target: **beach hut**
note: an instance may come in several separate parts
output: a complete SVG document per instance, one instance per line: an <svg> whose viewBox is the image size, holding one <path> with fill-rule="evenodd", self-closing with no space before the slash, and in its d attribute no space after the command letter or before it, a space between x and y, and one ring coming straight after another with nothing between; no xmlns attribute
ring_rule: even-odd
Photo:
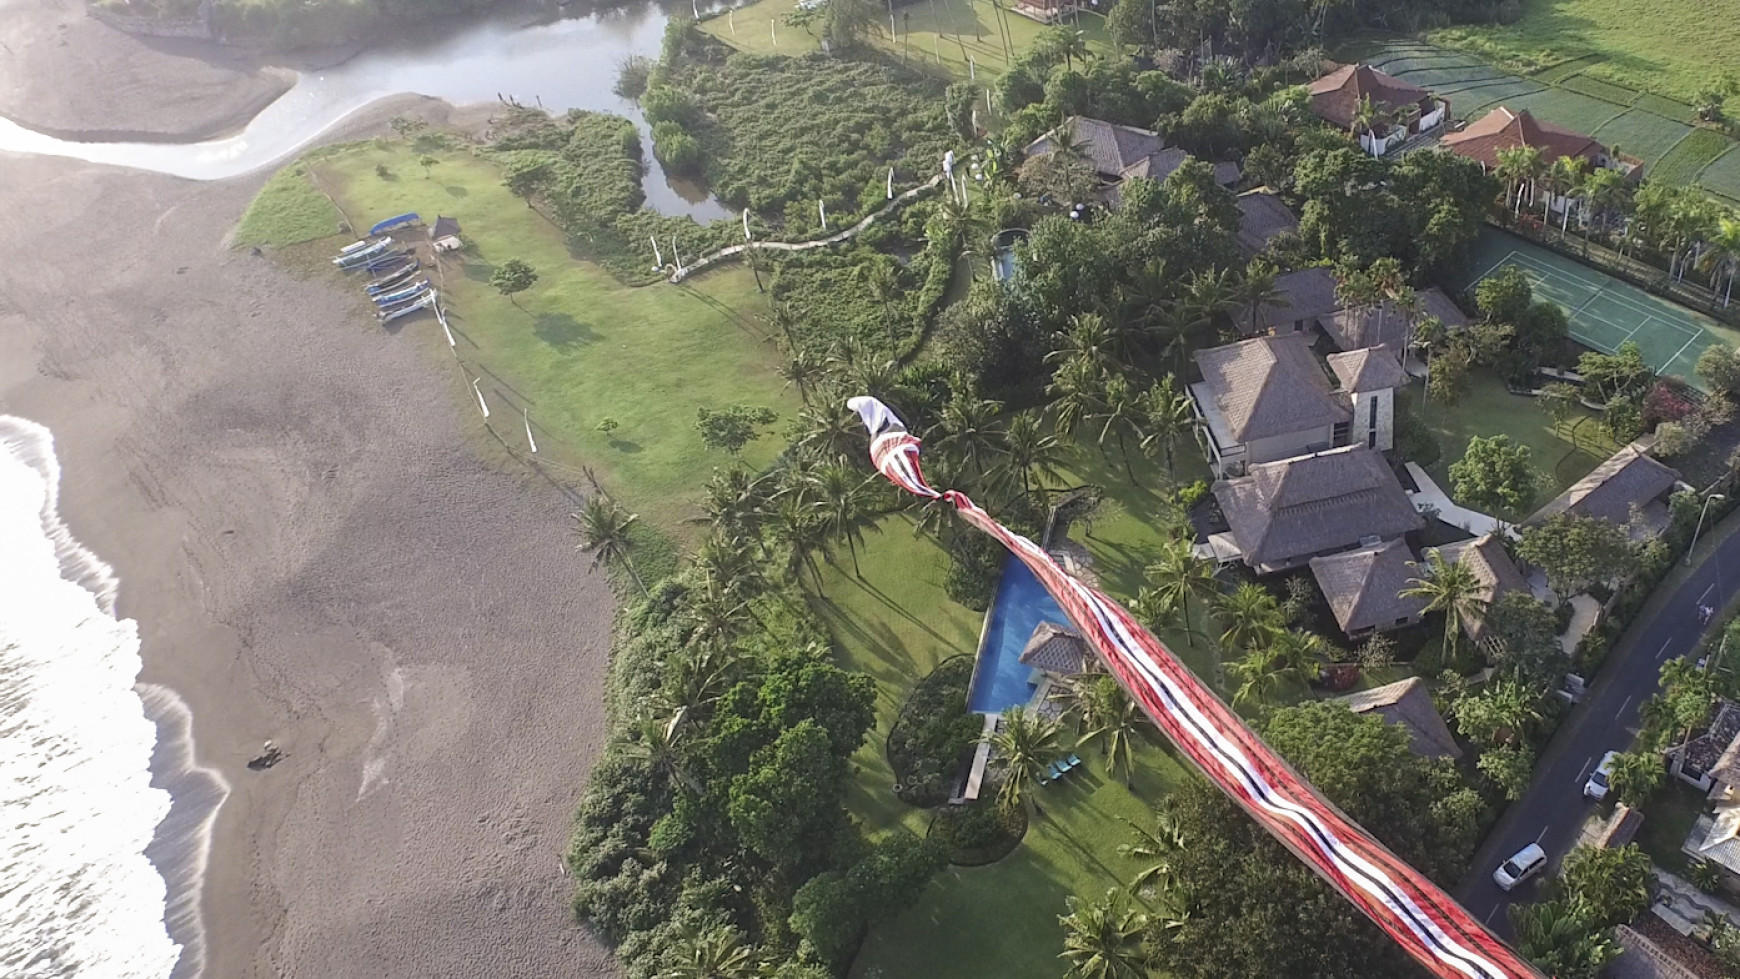
<svg viewBox="0 0 1740 979"><path fill-rule="evenodd" d="M464 246L459 236L460 226L456 218L445 216L438 216L429 233L435 252L456 251Z"/></svg>

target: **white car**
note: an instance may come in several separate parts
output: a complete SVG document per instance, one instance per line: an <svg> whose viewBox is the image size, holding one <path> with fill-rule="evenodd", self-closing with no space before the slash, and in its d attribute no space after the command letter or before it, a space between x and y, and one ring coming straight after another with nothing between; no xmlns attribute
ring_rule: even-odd
<svg viewBox="0 0 1740 979"><path fill-rule="evenodd" d="M1609 791L1609 779L1614 762L1618 755L1617 751L1607 751L1584 785L1583 792L1585 797L1599 801L1605 799Z"/></svg>
<svg viewBox="0 0 1740 979"><path fill-rule="evenodd" d="M1546 854L1538 844L1532 843L1502 863L1494 872L1493 878L1500 888L1508 892L1541 870L1547 862Z"/></svg>

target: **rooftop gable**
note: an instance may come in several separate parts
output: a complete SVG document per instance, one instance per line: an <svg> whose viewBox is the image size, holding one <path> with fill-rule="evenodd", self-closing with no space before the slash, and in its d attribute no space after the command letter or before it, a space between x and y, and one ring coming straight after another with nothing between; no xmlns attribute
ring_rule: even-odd
<svg viewBox="0 0 1740 979"><path fill-rule="evenodd" d="M1351 446L1284 461L1251 465L1246 476L1216 482L1212 490L1227 519L1233 537L1248 564L1260 567L1350 548L1367 539L1387 540L1424 527L1424 522L1381 454L1361 446Z"/></svg>
<svg viewBox="0 0 1740 979"><path fill-rule="evenodd" d="M1607 155L1607 148L1588 135L1538 120L1526 110L1516 111L1500 106L1460 131L1445 135L1441 141L1445 148L1491 167L1498 166L1498 154L1504 150L1527 146L1540 150L1543 159L1549 163L1562 157L1583 158L1595 163Z"/></svg>
<svg viewBox="0 0 1740 979"><path fill-rule="evenodd" d="M1371 347L1330 355L1327 359L1330 368L1338 378L1342 393L1355 394L1404 387L1409 383L1409 377L1394 354L1386 348Z"/></svg>
<svg viewBox="0 0 1740 979"><path fill-rule="evenodd" d="M1357 714L1376 713L1387 722L1404 726L1410 731L1410 746L1415 753L1427 757L1460 758L1461 751L1432 701L1429 688L1420 677L1411 677L1404 680L1341 697L1337 700Z"/></svg>
<svg viewBox="0 0 1740 979"><path fill-rule="evenodd" d="M1647 455L1635 442L1621 449L1591 472L1529 517L1525 523L1536 524L1564 512L1604 519L1623 526L1631 521L1633 506L1647 507L1672 488L1680 480L1677 471Z"/></svg>
<svg viewBox="0 0 1740 979"><path fill-rule="evenodd" d="M1312 82L1308 87L1311 111L1317 116L1344 128L1351 127L1362 99L1369 98L1379 113L1391 114L1410 106L1417 105L1431 96L1426 90L1364 64L1350 64L1342 67Z"/></svg>
<svg viewBox="0 0 1740 979"><path fill-rule="evenodd" d="M1067 119L1059 128L1040 137L1027 146L1025 152L1029 158L1053 153L1060 142L1058 135L1066 132L1072 141L1083 149L1085 158L1103 178L1116 179L1126 170L1165 149L1164 140L1155 132L1122 125L1088 117L1077 116Z"/></svg>
<svg viewBox="0 0 1740 979"><path fill-rule="evenodd" d="M1226 419L1231 435L1241 443L1274 436L1306 431L1351 421L1351 412L1335 395L1301 334L1260 337L1225 346L1198 351L1194 356L1215 405Z"/></svg>
<svg viewBox="0 0 1740 979"><path fill-rule="evenodd" d="M1344 633L1351 634L1374 628L1388 627L1400 620L1410 619L1423 613L1426 603L1422 598L1401 596L1417 576L1413 554L1403 540L1397 539L1378 546L1312 559L1309 567Z"/></svg>
<svg viewBox="0 0 1740 979"><path fill-rule="evenodd" d="M1238 310L1237 321L1241 332L1247 334L1266 331L1278 325L1322 317L1342 308L1337 293L1337 284L1333 271L1326 267L1312 267L1276 276L1274 288L1285 302L1277 306L1260 306L1254 322L1249 308Z"/></svg>

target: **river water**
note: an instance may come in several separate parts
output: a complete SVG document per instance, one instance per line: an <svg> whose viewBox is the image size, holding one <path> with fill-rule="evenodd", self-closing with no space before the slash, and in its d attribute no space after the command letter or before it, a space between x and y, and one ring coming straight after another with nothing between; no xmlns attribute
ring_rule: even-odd
<svg viewBox="0 0 1740 979"><path fill-rule="evenodd" d="M154 171L197 180L215 180L248 173L280 162L368 104L392 95L415 93L458 103L493 101L505 97L558 112L573 108L610 112L631 118L641 130L648 168L643 184L649 206L664 214L688 214L703 223L731 215L701 187L666 176L650 152L649 129L637 106L612 92L620 62L632 53L657 58L667 18L658 7L646 7L533 24L503 18L476 21L372 48L333 68L302 73L294 87L233 136L197 143L80 142L57 139L0 118L0 150L59 156Z"/></svg>

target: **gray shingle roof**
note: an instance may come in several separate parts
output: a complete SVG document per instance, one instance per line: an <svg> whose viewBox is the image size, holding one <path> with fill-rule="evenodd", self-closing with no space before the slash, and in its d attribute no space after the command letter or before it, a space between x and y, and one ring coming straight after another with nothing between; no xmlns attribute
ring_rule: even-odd
<svg viewBox="0 0 1740 979"><path fill-rule="evenodd" d="M1299 220L1274 192L1267 190L1253 190L1237 196L1236 202L1241 214L1236 240L1239 248L1246 256L1253 256L1263 251L1271 240L1283 233L1298 230Z"/></svg>
<svg viewBox="0 0 1740 979"><path fill-rule="evenodd" d="M1088 648L1081 636L1069 627L1044 620L1037 626L1019 657L1019 662L1053 674L1072 675L1083 672Z"/></svg>
<svg viewBox="0 0 1740 979"><path fill-rule="evenodd" d="M1380 546L1311 559L1310 568L1342 630L1351 634L1369 629L1392 626L1398 621L1412 618L1423 613L1426 601L1416 597L1405 598L1400 595L1417 575L1413 565L1414 556L1404 541L1398 538Z"/></svg>
<svg viewBox="0 0 1740 979"><path fill-rule="evenodd" d="M1386 348L1374 347L1330 355L1326 362L1339 380L1342 392L1352 394L1404 387L1409 383L1409 378L1394 354Z"/></svg>
<svg viewBox="0 0 1740 979"><path fill-rule="evenodd" d="M1213 491L1247 564L1263 566L1349 548L1369 536L1388 540L1425 525L1382 455L1359 445L1294 459L1251 465L1247 476L1215 482Z"/></svg>
<svg viewBox="0 0 1740 979"><path fill-rule="evenodd" d="M1406 341L1407 322L1391 302L1386 301L1380 305L1339 310L1321 319L1321 326L1340 350L1348 350L1376 346L1389 346L1399 351ZM1419 292L1420 308L1419 318L1436 317L1449 329L1467 328L1469 319L1442 290L1433 287Z"/></svg>
<svg viewBox="0 0 1740 979"><path fill-rule="evenodd" d="M1086 158L1102 177L1115 180L1127 169L1164 149L1164 141L1156 132L1116 124L1092 118L1076 116L1066 120L1060 130L1068 131L1074 142L1084 147ZM1025 152L1028 157L1043 156L1056 150L1055 130L1040 137L1027 146Z"/></svg>
<svg viewBox="0 0 1740 979"><path fill-rule="evenodd" d="M1351 410L1336 397L1302 334L1260 337L1225 346L1198 351L1194 354L1214 403L1228 423L1230 434L1240 443L1352 421Z"/></svg>
<svg viewBox="0 0 1740 979"><path fill-rule="evenodd" d="M1486 609L1510 592L1530 593L1528 582L1512 560L1496 534L1489 533L1481 537L1440 546L1437 551L1448 564L1466 563L1482 586L1477 596ZM1485 632L1483 618L1477 611L1463 613L1464 629L1472 641L1479 642Z"/></svg>
<svg viewBox="0 0 1740 979"><path fill-rule="evenodd" d="M1260 307L1258 319L1253 327L1249 308L1239 310L1236 321L1242 333L1248 334L1267 330L1281 324L1290 324L1297 320L1320 318L1342 308L1336 293L1337 284L1332 270L1326 267L1313 267L1279 275L1275 281L1275 289L1285 300L1285 305Z"/></svg>
<svg viewBox="0 0 1740 979"><path fill-rule="evenodd" d="M1342 697L1337 700L1357 714L1376 712L1387 722L1404 726L1410 733L1410 747L1416 754L1427 757L1460 758L1461 751L1434 705L1428 687L1420 677L1411 678Z"/></svg>
<svg viewBox="0 0 1740 979"><path fill-rule="evenodd" d="M1677 471L1648 456L1634 443L1624 447L1586 476L1528 518L1525 524L1536 524L1567 511L1624 525L1631 521L1633 504L1647 511L1644 520L1652 525L1660 521L1665 524L1666 510L1656 501L1675 485L1679 478Z"/></svg>

